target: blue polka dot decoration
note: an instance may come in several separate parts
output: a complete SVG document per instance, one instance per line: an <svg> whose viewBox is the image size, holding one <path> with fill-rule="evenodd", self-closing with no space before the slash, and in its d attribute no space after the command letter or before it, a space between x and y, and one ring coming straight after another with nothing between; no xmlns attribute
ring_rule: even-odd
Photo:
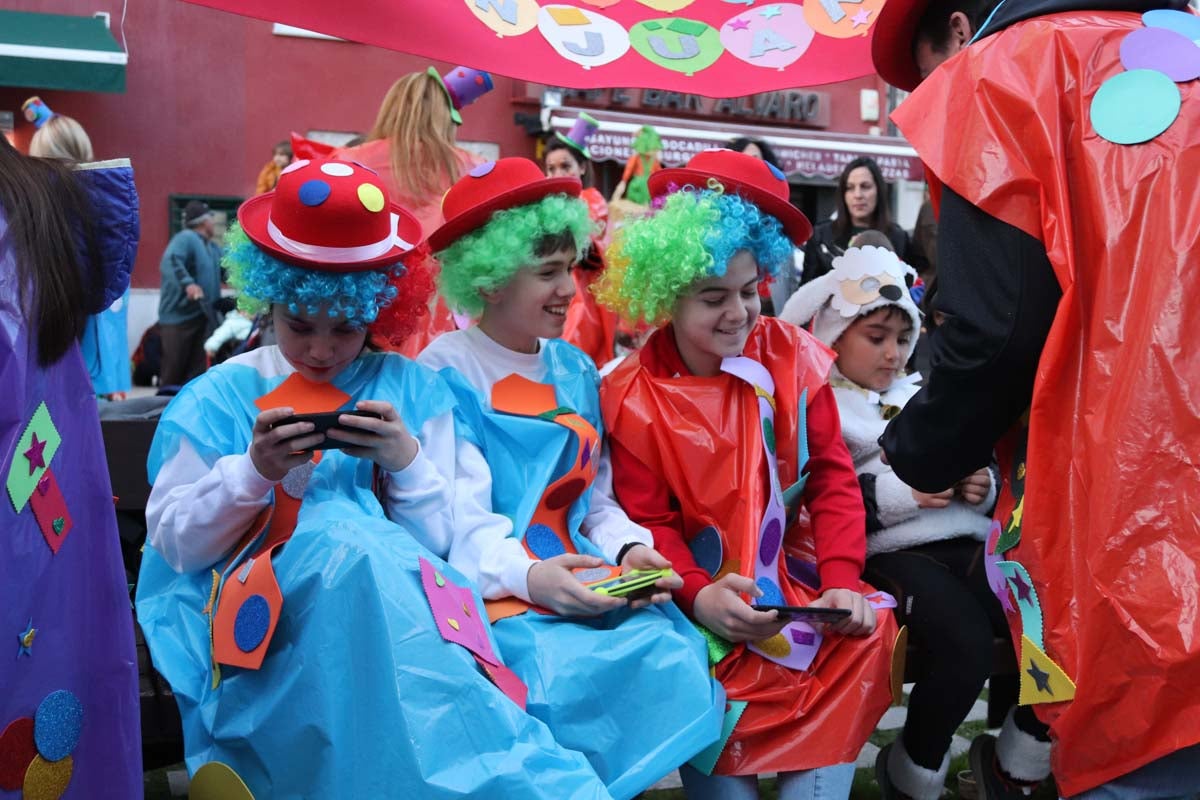
<svg viewBox="0 0 1200 800"><path fill-rule="evenodd" d="M785 605L784 599L781 591L778 585L770 579L765 577L761 577L757 579L756 584L763 593L762 596L755 600L755 605Z"/></svg>
<svg viewBox="0 0 1200 800"><path fill-rule="evenodd" d="M688 543L689 547L698 566L704 569L712 578L719 571L723 562L723 546L719 532L714 526L707 526L697 533Z"/></svg>
<svg viewBox="0 0 1200 800"><path fill-rule="evenodd" d="M786 175L777 167L769 162L764 162L767 166L775 178L781 180L786 180Z"/></svg>
<svg viewBox="0 0 1200 800"><path fill-rule="evenodd" d="M494 169L496 165L494 161L489 161L480 164L471 169L468 174L472 177L477 178L481 178L491 173Z"/></svg>
<svg viewBox="0 0 1200 800"><path fill-rule="evenodd" d="M321 205L331 195L331 187L326 181L318 179L311 179L302 184L298 192L299 199L304 205L312 207Z"/></svg>
<svg viewBox="0 0 1200 800"><path fill-rule="evenodd" d="M545 560L565 553L565 549L561 541L551 528L542 524L534 524L529 527L525 534L525 542L530 551L539 559Z"/></svg>
<svg viewBox="0 0 1200 800"><path fill-rule="evenodd" d="M1144 13L1142 17L1144 25L1151 27L1159 27L1172 30L1192 40L1200 39L1200 17L1183 11L1164 9L1156 9Z"/></svg>
<svg viewBox="0 0 1200 800"><path fill-rule="evenodd" d="M83 706L74 694L66 690L58 690L47 695L36 710L34 724L34 737L37 750L44 759L51 762L59 761L71 754L78 743L83 719Z"/></svg>
<svg viewBox="0 0 1200 800"><path fill-rule="evenodd" d="M234 637L236 645L244 652L251 652L260 645L267 633L270 621L270 609L267 600L261 595L255 594L247 598L238 610L235 621L234 630Z"/></svg>

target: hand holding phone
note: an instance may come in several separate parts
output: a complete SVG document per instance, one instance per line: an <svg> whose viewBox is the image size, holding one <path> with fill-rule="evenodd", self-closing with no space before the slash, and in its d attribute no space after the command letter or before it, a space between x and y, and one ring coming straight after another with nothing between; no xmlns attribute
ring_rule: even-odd
<svg viewBox="0 0 1200 800"><path fill-rule="evenodd" d="M669 568L664 569L636 569L590 585L590 590L605 596L623 598L631 602L648 598L662 591L657 584L659 580L672 577L675 573Z"/></svg>
<svg viewBox="0 0 1200 800"><path fill-rule="evenodd" d="M759 604L752 607L759 611L777 611L780 619L802 621L810 624L825 623L836 624L851 616L852 612L848 609L812 606L796 606Z"/></svg>
<svg viewBox="0 0 1200 800"><path fill-rule="evenodd" d="M283 422L293 416L293 409L284 407L265 410L256 418L252 431L252 440L248 453L257 472L265 479L278 482L292 469L311 459L311 449L324 438L324 434L314 433L312 422L304 421Z"/></svg>
<svg viewBox="0 0 1200 800"><path fill-rule="evenodd" d="M325 449L338 449L355 446L328 433L331 429L339 427L339 418L343 415L347 415L377 419L382 419L381 415L375 412L359 410L340 411L290 415L276 422L273 427L291 426L300 423L310 423L312 427L309 431L313 434L323 434L323 438L314 444L301 448L297 446L298 450L310 451ZM304 441L308 440L307 433Z"/></svg>

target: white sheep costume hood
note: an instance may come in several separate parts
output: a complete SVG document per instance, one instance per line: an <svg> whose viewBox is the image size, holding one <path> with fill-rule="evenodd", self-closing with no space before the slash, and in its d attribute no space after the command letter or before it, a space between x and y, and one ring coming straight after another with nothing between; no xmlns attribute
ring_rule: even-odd
<svg viewBox="0 0 1200 800"><path fill-rule="evenodd" d="M917 274L893 252L885 248L870 245L863 247L852 247L833 260L831 271L800 287L785 305L778 318L802 327L813 321L812 334L830 347L857 318L889 305L897 306L908 314L912 323L912 333L902 359L905 364L911 357L921 326L920 314L909 293L907 278Z"/></svg>

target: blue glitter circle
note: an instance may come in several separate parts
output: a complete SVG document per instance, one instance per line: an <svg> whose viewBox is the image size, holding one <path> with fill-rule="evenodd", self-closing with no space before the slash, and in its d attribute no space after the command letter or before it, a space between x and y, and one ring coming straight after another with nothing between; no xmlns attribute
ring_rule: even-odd
<svg viewBox="0 0 1200 800"><path fill-rule="evenodd" d="M755 605L785 605L784 599L781 591L778 585L770 579L765 577L761 577L755 582L759 589L763 592L762 596L755 600Z"/></svg>
<svg viewBox="0 0 1200 800"><path fill-rule="evenodd" d="M723 562L723 547L719 532L714 526L707 526L698 532L688 543L689 548L698 566L705 570L712 578L720 569Z"/></svg>
<svg viewBox="0 0 1200 800"><path fill-rule="evenodd" d="M255 594L247 598L239 608L236 616L234 628L234 637L236 645L244 652L250 653L261 644L268 631L270 619L270 608L266 599L261 595Z"/></svg>
<svg viewBox="0 0 1200 800"><path fill-rule="evenodd" d="M769 162L764 162L774 176L775 177L780 180L787 180L786 175L777 167Z"/></svg>
<svg viewBox="0 0 1200 800"><path fill-rule="evenodd" d="M36 710L34 725L34 738L38 752L47 761L58 761L70 755L77 745L80 735L83 718L83 706L74 694L66 690L58 690L47 695Z"/></svg>
<svg viewBox="0 0 1200 800"><path fill-rule="evenodd" d="M302 184L299 189L298 194L300 200L304 205L312 207L320 205L327 200L331 193L331 188L329 184L323 180L315 179L311 179Z"/></svg>
<svg viewBox="0 0 1200 800"><path fill-rule="evenodd" d="M545 560L565 553L565 549L561 541L551 528L542 524L534 524L529 527L525 534L525 542L529 549L537 558Z"/></svg>
<svg viewBox="0 0 1200 800"><path fill-rule="evenodd" d="M480 164L471 169L468 174L472 177L477 178L483 177L491 173L497 164L493 161L489 161Z"/></svg>

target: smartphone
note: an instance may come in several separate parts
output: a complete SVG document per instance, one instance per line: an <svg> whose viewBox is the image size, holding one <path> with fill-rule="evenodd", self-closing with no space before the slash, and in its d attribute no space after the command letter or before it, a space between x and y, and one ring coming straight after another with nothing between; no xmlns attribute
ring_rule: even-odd
<svg viewBox="0 0 1200 800"><path fill-rule="evenodd" d="M606 596L624 598L632 601L649 597L661 590L654 584L661 578L670 577L673 573L670 568L658 570L636 570L590 585L591 590Z"/></svg>
<svg viewBox="0 0 1200 800"><path fill-rule="evenodd" d="M754 609L760 611L778 611L780 619L797 620L810 623L836 623L850 616L852 612L848 609L823 607L775 605L754 605Z"/></svg>
<svg viewBox="0 0 1200 800"><path fill-rule="evenodd" d="M307 414L297 414L281 420L272 425L272 429L286 425L301 422L309 422L314 424L314 430L301 436L307 436L313 433L326 433L326 438L307 450L337 449L354 446L349 443L339 440L328 435L327 431L332 428L338 427L338 419L342 414L354 416L382 419L381 415L375 412L356 410L341 411Z"/></svg>

